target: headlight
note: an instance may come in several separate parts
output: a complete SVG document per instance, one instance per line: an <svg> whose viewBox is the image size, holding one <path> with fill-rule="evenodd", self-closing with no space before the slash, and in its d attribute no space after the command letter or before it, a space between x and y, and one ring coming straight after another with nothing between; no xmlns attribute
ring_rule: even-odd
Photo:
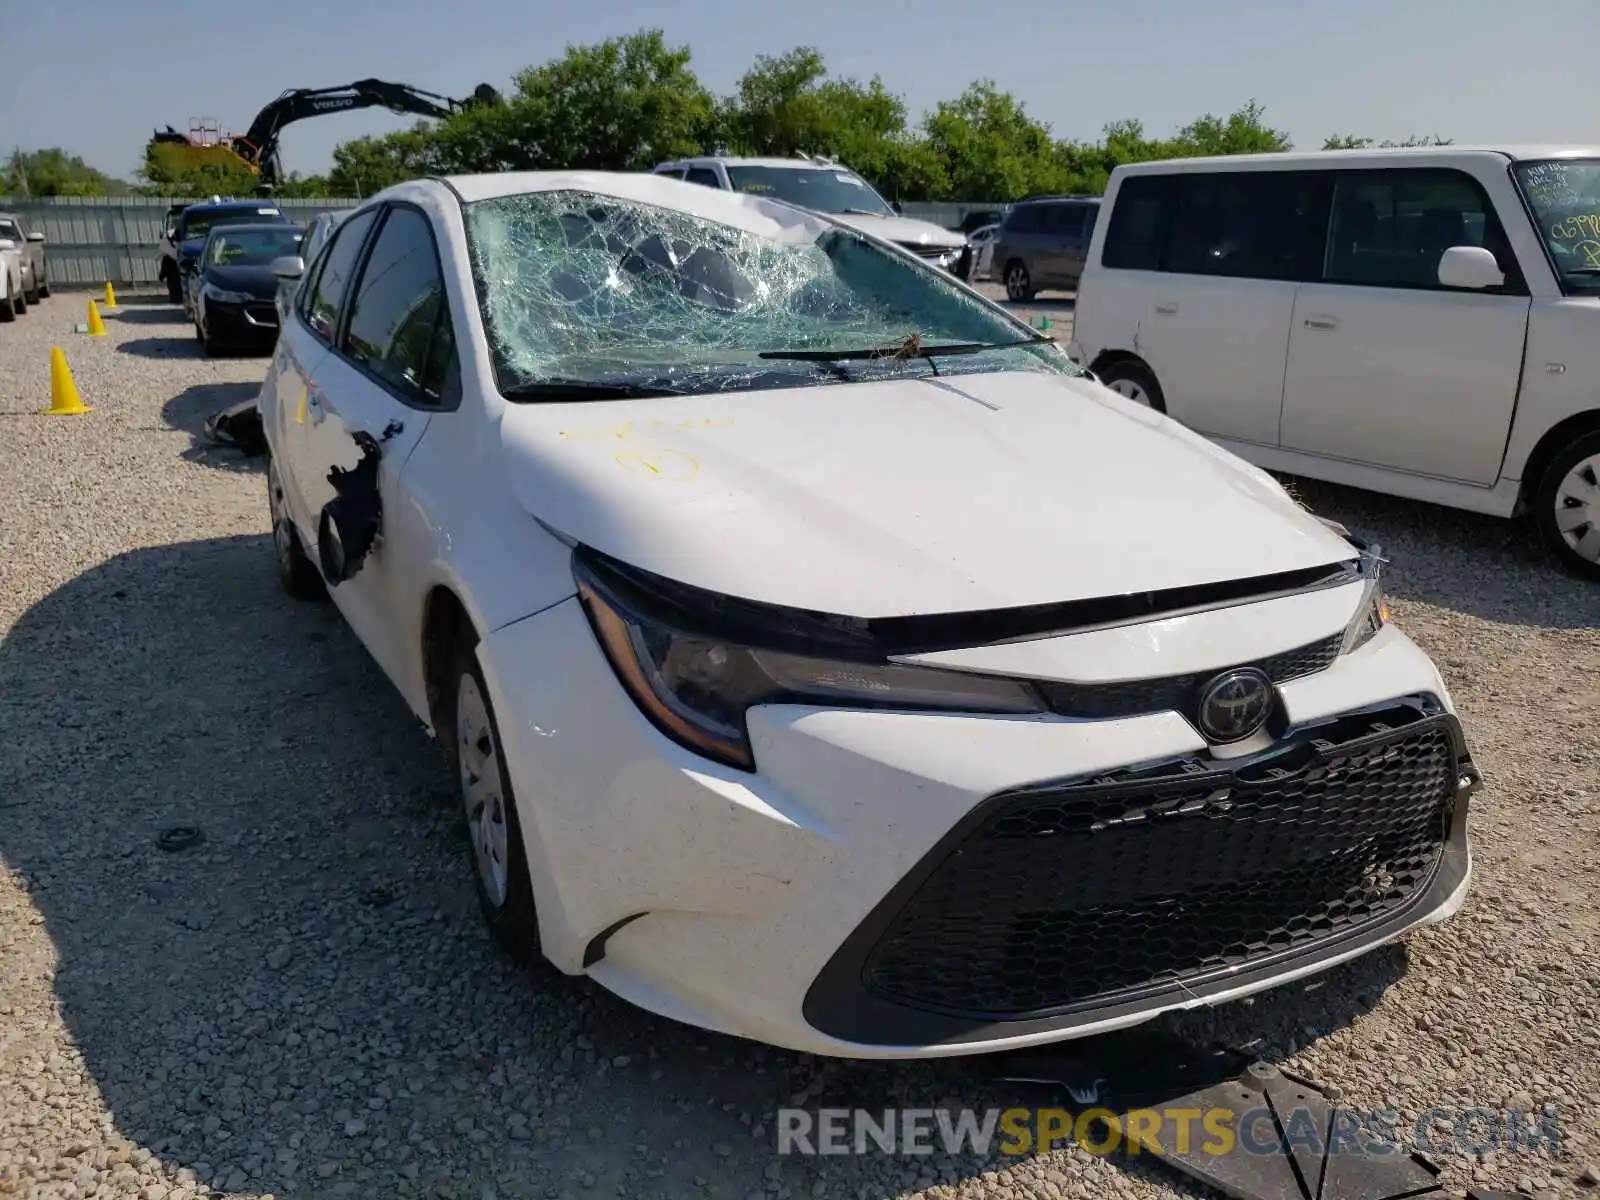
<svg viewBox="0 0 1600 1200"><path fill-rule="evenodd" d="M676 605L655 603L640 590L592 563L581 550L574 565L581 601L603 651L628 694L659 730L699 754L748 771L755 768L744 716L753 705L787 703L867 708L1013 714L1041 714L1048 710L1031 687L1021 681L874 661L853 661L786 647L751 645L759 637L722 637L701 628L689 629L685 611Z"/></svg>
<svg viewBox="0 0 1600 1200"><path fill-rule="evenodd" d="M1367 643L1385 626L1390 623L1391 617L1381 579L1381 547L1365 546L1362 550L1360 568L1365 584L1361 602L1355 617L1346 628L1340 652L1345 654L1351 653Z"/></svg>
<svg viewBox="0 0 1600 1200"><path fill-rule="evenodd" d="M222 289L207 283L202 289L202 293L210 300L228 303L247 303L252 299L251 295Z"/></svg>

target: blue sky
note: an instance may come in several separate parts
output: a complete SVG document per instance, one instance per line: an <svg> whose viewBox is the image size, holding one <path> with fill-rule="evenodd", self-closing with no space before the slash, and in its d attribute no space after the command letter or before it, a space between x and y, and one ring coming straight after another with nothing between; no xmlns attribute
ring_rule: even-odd
<svg viewBox="0 0 1600 1200"><path fill-rule="evenodd" d="M0 150L59 145L112 173L131 177L152 129L206 115L241 133L259 108L287 87L325 87L374 76L460 97L485 80L504 90L514 70L561 55L564 47L655 26L693 50L696 72L715 92L728 92L755 55L815 44L835 74L882 78L917 114L976 78L991 77L1061 135L1094 139L1109 120L1137 116L1149 131L1167 133L1205 111L1222 115L1255 96L1300 148L1314 149L1332 132L1389 137L1438 133L1461 142L1597 142L1593 47L1600 42L1600 6L1585 0L1335 0L1331 3L1250 3L1246 0L927 1L801 0L758 7L724 0L558 4L543 0L228 0L58 0L7 5L0 87ZM317 118L289 127L280 144L288 170L323 171L338 141L406 127L412 119L369 110Z"/></svg>

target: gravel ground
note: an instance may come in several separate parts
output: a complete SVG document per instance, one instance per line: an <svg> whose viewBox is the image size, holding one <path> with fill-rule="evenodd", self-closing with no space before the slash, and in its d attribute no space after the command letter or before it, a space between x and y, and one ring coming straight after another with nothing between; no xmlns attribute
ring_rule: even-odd
<svg viewBox="0 0 1600 1200"><path fill-rule="evenodd" d="M84 298L60 295L0 331L0 1135L0 1194L39 1196L381 1196L1060 1197L1193 1195L1178 1177L1142 1162L1115 1164L1072 1148L1018 1160L778 1157L774 1113L781 1106L994 1106L1056 1102L967 1062L904 1065L827 1062L702 1034L637 1012L584 981L508 968L479 926L441 758L331 608L282 600L270 571L262 468L196 439L204 416L255 391L263 360L203 361L172 307L127 295L102 340L71 333ZM1515 525L1320 485L1294 484L1312 506L1391 548L1397 617L1443 666L1489 782L1475 809L1476 888L1460 917L1315 981L1174 1024L1233 1044L1258 1039L1261 1055L1331 1084L1354 1107L1559 1106L1561 1155L1445 1155L1445 1182L1585 1194L1600 1177L1600 968L1593 866L1600 828L1600 592L1558 575ZM65 348L91 415L45 418L51 345ZM199 825L204 843L169 854L154 839L171 825ZM1043 304L1064 337L1069 305Z"/></svg>

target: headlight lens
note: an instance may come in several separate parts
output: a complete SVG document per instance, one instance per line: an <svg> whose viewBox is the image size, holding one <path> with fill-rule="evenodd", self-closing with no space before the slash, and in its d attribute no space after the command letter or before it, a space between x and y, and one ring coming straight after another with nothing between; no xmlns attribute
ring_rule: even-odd
<svg viewBox="0 0 1600 1200"><path fill-rule="evenodd" d="M204 295L211 300L229 303L246 303L252 298L243 293L223 289L207 284L202 290Z"/></svg>
<svg viewBox="0 0 1600 1200"><path fill-rule="evenodd" d="M934 710L1010 714L1037 714L1048 710L1031 687L1021 681L889 663L854 662L755 647L682 631L665 620L641 611L578 559L575 569L581 601L599 642L623 686L647 717L665 734L706 757L750 771L755 766L745 724L745 712L754 705L786 703L911 710Z"/></svg>
<svg viewBox="0 0 1600 1200"><path fill-rule="evenodd" d="M1361 571L1365 584L1361 603L1354 618L1346 628L1341 654L1351 653L1366 644L1385 626L1391 622L1391 616L1381 579L1381 548L1374 545L1362 548Z"/></svg>

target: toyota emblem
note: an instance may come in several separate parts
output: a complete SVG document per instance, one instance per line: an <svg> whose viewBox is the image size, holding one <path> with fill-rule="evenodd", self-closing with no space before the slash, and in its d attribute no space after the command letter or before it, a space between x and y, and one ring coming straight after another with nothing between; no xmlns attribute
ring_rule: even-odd
<svg viewBox="0 0 1600 1200"><path fill-rule="evenodd" d="M1239 741L1254 734L1265 724L1273 708L1274 695L1272 683L1261 671L1251 668L1243 668L1224 673L1210 680L1201 690L1198 709L1198 724L1203 735L1214 743L1225 744Z"/></svg>

